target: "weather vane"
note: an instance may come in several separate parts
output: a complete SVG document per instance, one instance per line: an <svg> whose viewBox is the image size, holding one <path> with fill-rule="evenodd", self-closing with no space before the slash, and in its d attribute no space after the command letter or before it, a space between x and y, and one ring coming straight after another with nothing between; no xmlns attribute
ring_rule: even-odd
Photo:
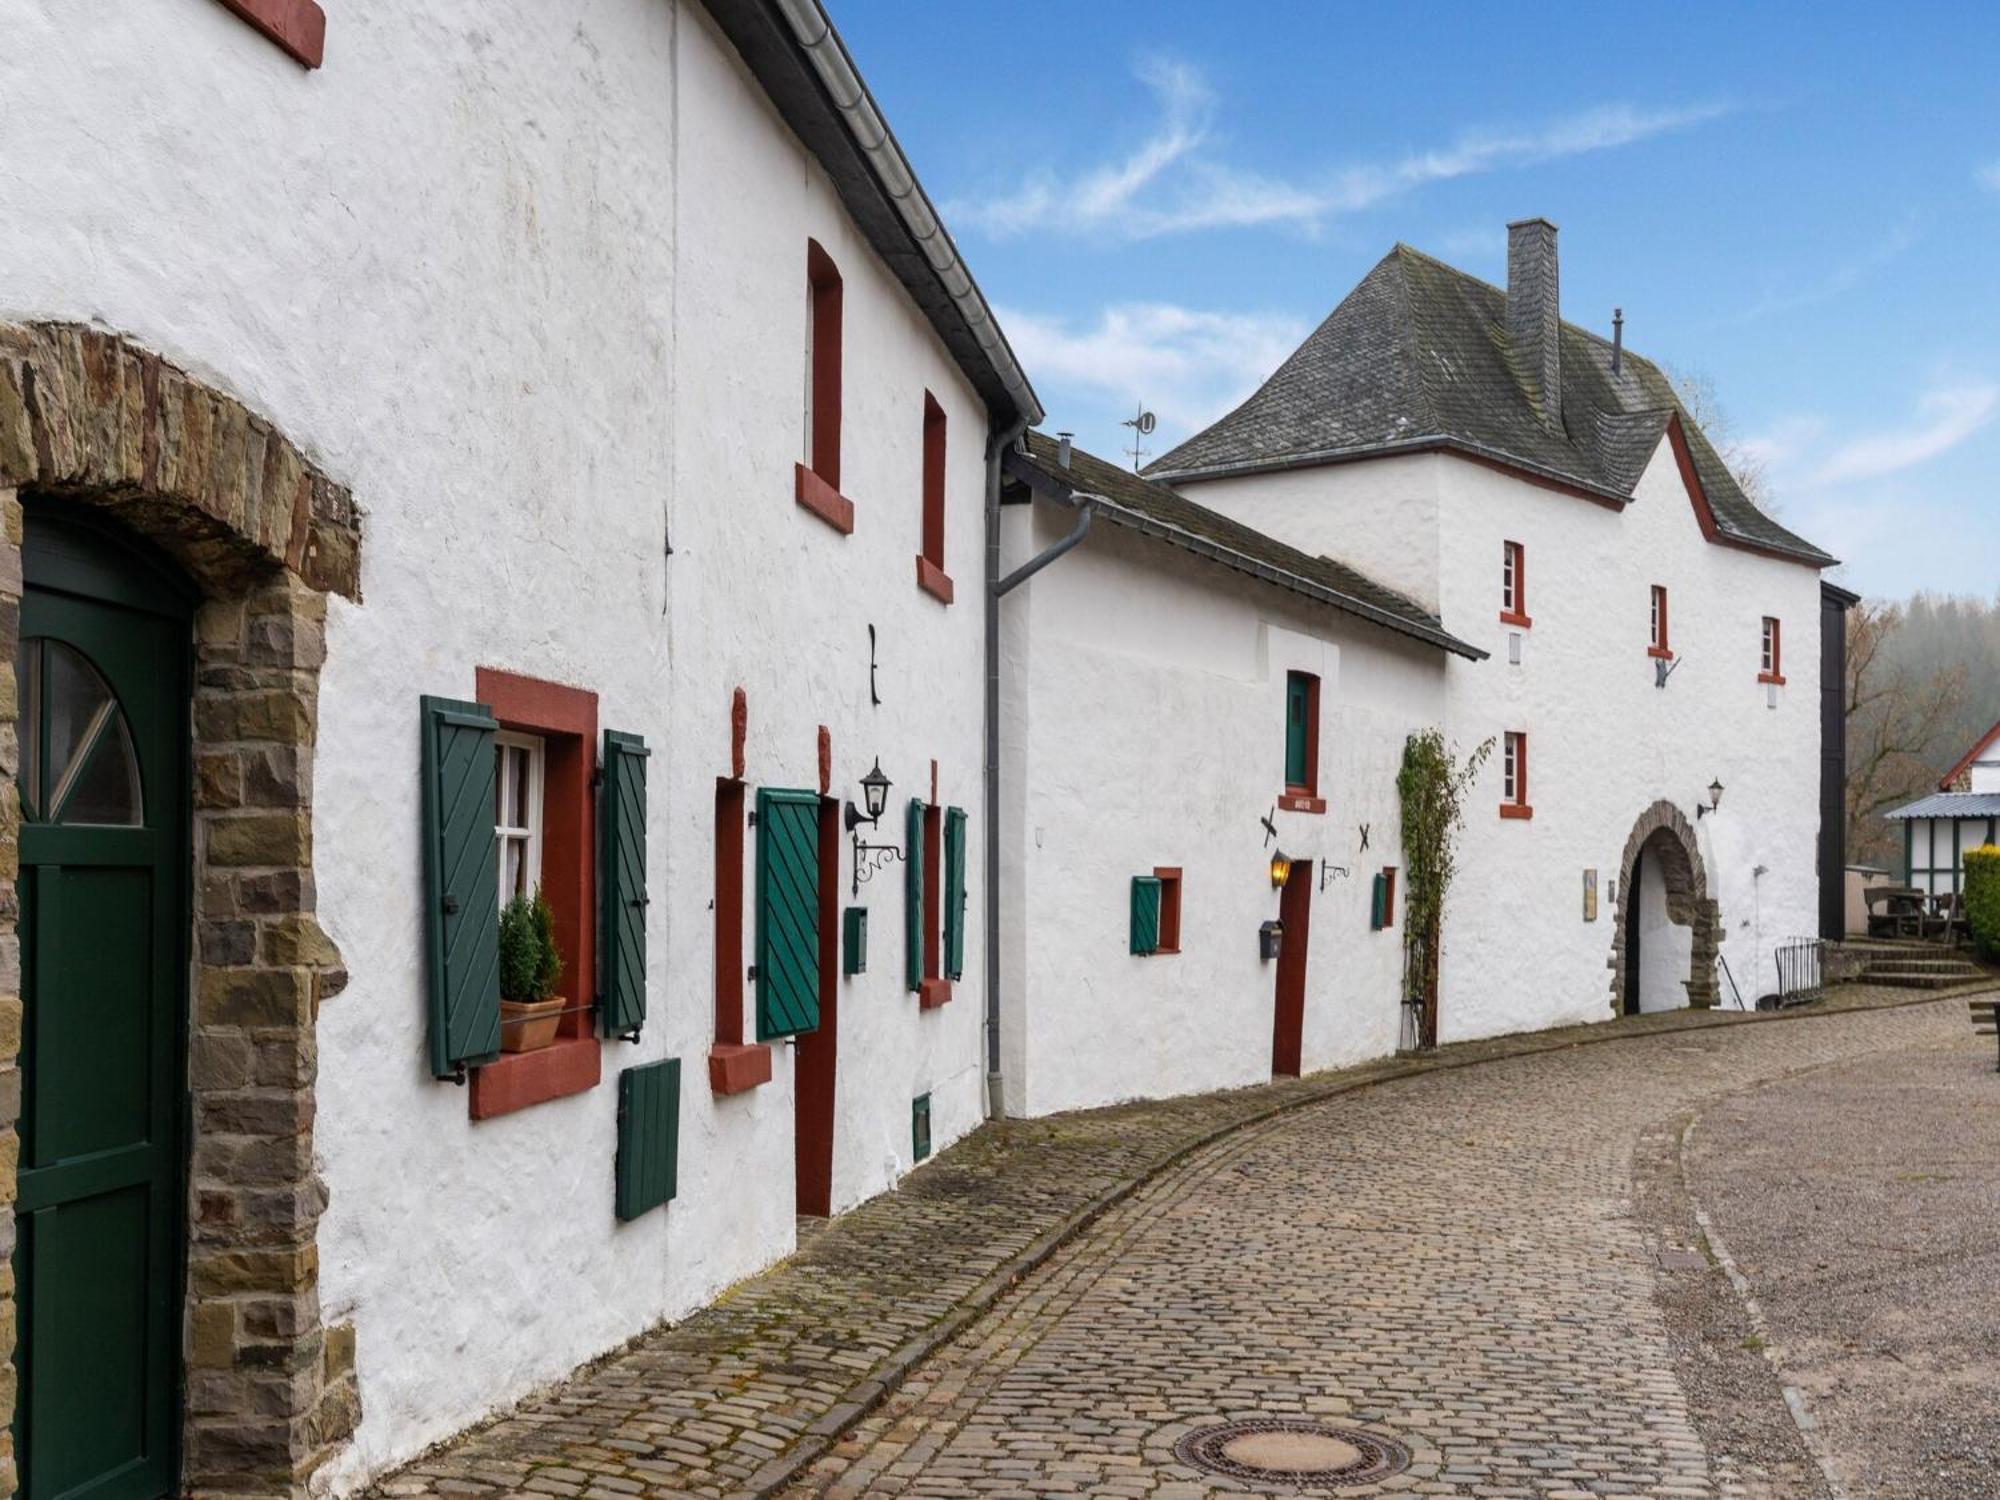
<svg viewBox="0 0 2000 1500"><path fill-rule="evenodd" d="M1131 456L1134 473L1140 469L1142 458L1151 455L1141 445L1142 439L1152 433L1156 426L1156 417L1140 403L1134 418L1124 420L1121 424L1133 429L1135 434L1132 445L1126 452Z"/></svg>

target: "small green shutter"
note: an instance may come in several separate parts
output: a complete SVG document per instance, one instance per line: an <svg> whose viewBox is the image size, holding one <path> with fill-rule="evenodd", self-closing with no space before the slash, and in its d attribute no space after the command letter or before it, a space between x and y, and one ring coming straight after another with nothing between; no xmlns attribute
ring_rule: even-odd
<svg viewBox="0 0 2000 1500"><path fill-rule="evenodd" d="M764 788L757 794L757 1035L759 1041L817 1030L819 1022L818 978L819 940L818 796L814 792Z"/></svg>
<svg viewBox="0 0 2000 1500"><path fill-rule="evenodd" d="M913 798L908 805L906 821L906 987L912 993L920 991L924 976L924 938L925 918L924 885L925 803Z"/></svg>
<svg viewBox="0 0 2000 1500"><path fill-rule="evenodd" d="M669 1059L628 1068L620 1074L615 1172L617 1218L625 1222L670 1201L676 1196L680 1059Z"/></svg>
<svg viewBox="0 0 2000 1500"><path fill-rule="evenodd" d="M603 904L601 969L603 974L601 1028L605 1036L637 1038L646 1016L647 908L650 902L646 883L647 747L639 736L608 730L604 732L600 898Z"/></svg>
<svg viewBox="0 0 2000 1500"><path fill-rule="evenodd" d="M951 807L946 810L943 832L943 854L945 865L942 920L944 977L955 981L962 978L964 948L966 895L965 868L967 815L961 808Z"/></svg>
<svg viewBox="0 0 2000 1500"><path fill-rule="evenodd" d="M429 1065L435 1078L463 1077L463 1069L493 1060L501 1052L498 971L498 886L494 816L496 781L495 748L496 722L486 705L427 696L421 700L423 856L425 878Z"/></svg>
<svg viewBox="0 0 2000 1500"><path fill-rule="evenodd" d="M1307 726L1311 685L1306 674L1293 672L1287 678L1285 781L1288 786L1303 787L1309 785L1307 758Z"/></svg>
<svg viewBox="0 0 2000 1500"><path fill-rule="evenodd" d="M1147 955L1156 952L1158 947L1161 894L1161 880L1151 876L1134 876L1131 885L1130 952L1135 955Z"/></svg>
<svg viewBox="0 0 2000 1500"><path fill-rule="evenodd" d="M851 976L865 972L867 962L868 912L866 907L848 907L844 914L844 973Z"/></svg>
<svg viewBox="0 0 2000 1500"><path fill-rule="evenodd" d="M1379 931L1385 927L1387 918L1388 881L1384 874L1378 873L1373 878L1371 917L1371 929Z"/></svg>

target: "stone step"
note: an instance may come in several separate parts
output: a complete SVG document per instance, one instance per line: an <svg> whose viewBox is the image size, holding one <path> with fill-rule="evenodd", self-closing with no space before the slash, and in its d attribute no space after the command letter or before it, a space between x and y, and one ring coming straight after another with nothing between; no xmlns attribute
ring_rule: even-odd
<svg viewBox="0 0 2000 1500"><path fill-rule="evenodd" d="M1871 963L1864 970L1865 974L1872 977L1888 974L1948 974L1967 980L1979 977L1982 972L1976 966L1961 960L1935 960L1929 961L1897 960Z"/></svg>
<svg viewBox="0 0 2000 1500"><path fill-rule="evenodd" d="M1925 989L1940 989L1952 987L1965 982L1966 976L1930 973L1893 973L1889 974L1870 974L1865 976L1865 982L1892 988Z"/></svg>

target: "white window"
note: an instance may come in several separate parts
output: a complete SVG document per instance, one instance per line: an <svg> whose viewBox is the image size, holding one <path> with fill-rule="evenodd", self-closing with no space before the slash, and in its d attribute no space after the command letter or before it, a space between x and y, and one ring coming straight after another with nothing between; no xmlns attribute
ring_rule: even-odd
<svg viewBox="0 0 2000 1500"><path fill-rule="evenodd" d="M1503 587L1502 608L1505 613L1515 616L1524 613L1524 549L1521 543L1509 541L1503 543Z"/></svg>
<svg viewBox="0 0 2000 1500"><path fill-rule="evenodd" d="M496 736L496 823L498 895L502 906L516 897L532 895L541 884L544 748L541 738L501 730Z"/></svg>
<svg viewBox="0 0 2000 1500"><path fill-rule="evenodd" d="M1650 633L1652 650L1657 654L1665 654L1669 649L1668 590L1663 586L1654 585L1650 592L1651 600Z"/></svg>
<svg viewBox="0 0 2000 1500"><path fill-rule="evenodd" d="M1526 777L1527 771L1526 737L1523 733L1509 732L1504 735L1503 762L1503 797L1506 804L1514 806L1525 804L1527 797Z"/></svg>
<svg viewBox="0 0 2000 1500"><path fill-rule="evenodd" d="M1780 637L1780 623L1775 617L1764 617L1762 623L1762 672L1768 676L1775 676L1781 671Z"/></svg>

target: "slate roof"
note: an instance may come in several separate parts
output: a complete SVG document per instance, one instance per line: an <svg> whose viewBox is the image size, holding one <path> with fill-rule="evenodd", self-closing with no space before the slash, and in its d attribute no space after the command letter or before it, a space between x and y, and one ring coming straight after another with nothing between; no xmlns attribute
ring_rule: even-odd
<svg viewBox="0 0 2000 1500"><path fill-rule="evenodd" d="M1609 341L1567 322L1560 325L1562 432L1552 432L1517 368L1501 289L1399 243L1256 392L1236 409L1148 466L1146 475L1163 480L1202 478L1406 451L1447 448L1487 457L1624 504L1676 412L1720 538L1825 567L1836 560L1759 511L1680 404L1661 369L1627 349L1614 376Z"/></svg>
<svg viewBox="0 0 2000 1500"><path fill-rule="evenodd" d="M1038 491L1064 497L1079 493L1101 497L1098 513L1112 523L1134 529L1375 624L1470 659L1482 659L1488 654L1448 633L1436 616L1405 596L1328 557L1314 557L1183 496L1172 489L1073 447L1069 468L1060 465L1058 441L1038 431L1026 435L1026 453L1009 449L1005 462L1011 475Z"/></svg>
<svg viewBox="0 0 2000 1500"><path fill-rule="evenodd" d="M2000 793L1933 793L1883 815L1886 820L1970 818L2000 817Z"/></svg>

